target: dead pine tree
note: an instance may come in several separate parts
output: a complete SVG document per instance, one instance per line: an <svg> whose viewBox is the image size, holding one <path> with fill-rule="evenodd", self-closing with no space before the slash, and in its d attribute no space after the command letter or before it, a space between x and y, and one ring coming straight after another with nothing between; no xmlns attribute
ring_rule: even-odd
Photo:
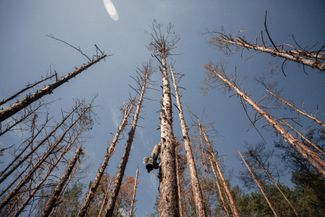
<svg viewBox="0 0 325 217"><path fill-rule="evenodd" d="M78 123L81 125L87 123L87 124L91 122L87 122L88 118L88 114L87 113L91 112L91 105L83 105L79 110L77 116L72 120L71 121L66 128L59 138L49 145L49 147L43 153L39 158L39 159L27 173L27 174L23 176L17 185L4 197L0 203L0 210L1 210L10 202L12 198L16 196L18 193L32 177L35 172L42 168L42 165L49 159L49 155L50 156L64 147L61 147L61 143L65 141L67 134L78 127Z"/></svg>
<svg viewBox="0 0 325 217"><path fill-rule="evenodd" d="M200 133L200 144L201 142L200 151L200 156L203 163L206 164L206 168L209 165L215 178L215 180L217 191L219 202L224 212L227 217L230 217L230 214L224 196L226 197L224 190L221 185L221 182L213 162L210 155L209 157L205 150L203 150L204 148L203 140L201 130ZM206 171L206 174L209 174L208 168L204 170Z"/></svg>
<svg viewBox="0 0 325 217"><path fill-rule="evenodd" d="M269 125L273 127L278 134L282 136L285 141L291 145L299 153L307 160L308 160L311 165L317 169L319 173L325 176L325 163L316 152L312 150L306 146L290 133L286 131L284 127L269 114L265 111L255 102L243 91L238 88L235 83L231 82L227 77L223 71L221 71L210 64L206 64L205 67L208 73L209 78L213 81L221 81L224 85L230 89L234 90L238 96L240 96L242 100L248 104L256 111L267 121Z"/></svg>
<svg viewBox="0 0 325 217"><path fill-rule="evenodd" d="M96 193L98 187L100 183L105 171L109 161L111 157L114 152L116 145L122 132L127 124L130 115L133 109L134 103L134 98L127 103L128 104L123 105L121 109L123 114L122 119L116 132L110 144L107 148L106 153L100 166L96 174L96 176L90 187L88 191L78 214L79 217L81 217L86 216L87 212L94 197Z"/></svg>
<svg viewBox="0 0 325 217"><path fill-rule="evenodd" d="M279 216L276 211L274 207L274 206L271 201L267 196L265 192L265 188L263 184L257 177L255 173L251 167L250 169L250 167L240 152L238 152L239 155L247 169L250 175L255 182L260 191L267 203L272 212L275 217L279 217Z"/></svg>
<svg viewBox="0 0 325 217"><path fill-rule="evenodd" d="M189 168L191 182L194 199L195 206L196 208L196 212L197 216L201 217L205 217L206 216L201 188L196 166L191 146L191 142L190 140L188 128L185 119L183 109L181 102L179 90L175 76L174 70L173 66L170 66L170 73L172 80L175 93L176 103L178 111L181 128L183 139L186 156L187 163Z"/></svg>
<svg viewBox="0 0 325 217"><path fill-rule="evenodd" d="M273 56L279 57L284 59L282 66L282 71L284 65L287 61L291 61L299 63L321 71L325 71L325 51L323 45L319 50L313 51L309 51L305 49L296 49L291 46L291 49L283 49L283 46L276 46L271 37L268 30L266 21L267 17L267 12L265 15L264 25L268 38L272 45L273 46L267 46L264 40L263 31L261 34L262 44L252 43L247 42L246 40L240 37L232 37L231 35L227 35L222 33L218 33L217 36L211 38L210 43L219 47L225 49L229 51L230 50L229 45L251 50L256 50L254 51L261 52L270 54Z"/></svg>
<svg viewBox="0 0 325 217"><path fill-rule="evenodd" d="M162 94L160 118L160 132L161 136L159 146L160 144L160 171L158 209L158 213L159 217L174 217L179 216L179 207L178 202L176 170L175 153L176 143L173 130L172 103L168 72L167 57L171 54L171 50L175 48L178 39L173 31L172 26L168 25L166 33L162 33L162 25L154 22L152 26L152 41L149 46L153 53L153 56L157 59L162 77Z"/></svg>
<svg viewBox="0 0 325 217"><path fill-rule="evenodd" d="M118 169L115 178L112 190L104 211L104 215L107 217L112 217L115 205L117 198L119 192L126 167L129 157L132 145L136 130L139 117L142 106L144 95L148 85L150 84L150 76L153 70L150 63L143 66L143 68L137 72L138 74L136 78L137 83L138 87L137 92L138 90L138 100L133 118L131 127L128 133L128 138L125 145L124 152L120 161Z"/></svg>
<svg viewBox="0 0 325 217"><path fill-rule="evenodd" d="M4 170L0 172L0 183L1 183L6 179L20 166L33 154L40 148L57 132L59 128L63 126L73 114L75 114L78 109L80 108L81 104L79 103L75 105L71 111L67 113L57 125L53 127L51 131L41 139L41 141L36 144L28 153L25 153L26 151L32 144L41 131L34 136L31 140L15 157L7 166ZM45 125L41 128L41 129L45 127Z"/></svg>
<svg viewBox="0 0 325 217"><path fill-rule="evenodd" d="M210 164L212 169L216 175L216 182L220 181L219 182L222 187L220 188L224 190L224 191L230 208L234 217L239 217L239 214L234 200L231 194L230 190L224 177L218 162L217 156L214 151L211 143L206 131L205 127L198 121L198 125L200 133L202 140L206 145L207 146L205 150L206 151L209 158ZM226 206L223 207L226 213L228 213Z"/></svg>
<svg viewBox="0 0 325 217"><path fill-rule="evenodd" d="M57 88L68 81L81 73L100 61L107 57L106 53L101 55L97 56L89 62L80 66L80 67L75 68L75 70L60 78L56 81L52 83L47 85L43 88L38 90L33 93L28 95L24 98L6 107L2 110L0 110L0 123L7 119L28 106L29 105L38 100L44 96L50 94Z"/></svg>
<svg viewBox="0 0 325 217"><path fill-rule="evenodd" d="M325 123L323 123L323 122L312 115L304 111L303 111L296 106L291 102L285 99L281 96L277 94L269 88L266 88L267 93L268 93L272 96L277 100L286 106L287 106L297 113L306 117L313 121L322 127L325 128Z"/></svg>
<svg viewBox="0 0 325 217"><path fill-rule="evenodd" d="M136 173L135 180L133 188L131 203L130 211L129 216L130 217L134 216L135 206L135 201L137 200L135 200L137 188L139 180L139 168L137 168Z"/></svg>
<svg viewBox="0 0 325 217"><path fill-rule="evenodd" d="M297 211L289 199L280 187L278 182L273 176L268 168L268 166L263 163L263 160L260 154L261 150L263 147L264 146L259 146L255 149L248 149L248 150L245 154L255 161L257 163L258 167L262 169L266 176L273 184L290 207L294 213L296 217L299 217L299 215Z"/></svg>
<svg viewBox="0 0 325 217"><path fill-rule="evenodd" d="M78 132L76 137L70 142L68 144L64 149L59 155L58 157L54 159L54 161L49 165L46 173L45 174L37 184L31 188L31 192L28 196L28 198L24 201L23 205L20 206L18 211L15 213L15 217L18 217L25 209L29 204L30 201L36 198L36 194L42 187L44 190L45 183L49 178L50 176L57 167L60 162L61 162L63 158L72 147L75 143L76 141L79 137L81 133L82 132Z"/></svg>
<svg viewBox="0 0 325 217"><path fill-rule="evenodd" d="M50 216L50 215L52 211L59 199L64 187L71 176L72 173L83 151L81 147L78 147L74 156L69 162L67 167L64 173L61 177L55 188L47 202L45 206L41 215L39 216L44 217Z"/></svg>

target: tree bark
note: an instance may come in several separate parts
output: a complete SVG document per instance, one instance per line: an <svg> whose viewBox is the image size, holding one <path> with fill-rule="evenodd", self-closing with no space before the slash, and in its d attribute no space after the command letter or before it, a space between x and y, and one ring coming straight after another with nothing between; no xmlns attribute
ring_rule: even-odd
<svg viewBox="0 0 325 217"><path fill-rule="evenodd" d="M130 217L134 216L135 206L135 202L136 192L138 184L139 180L138 182L139 176L139 170L137 167L136 173L134 185L133 190L131 202L131 204L129 216Z"/></svg>
<svg viewBox="0 0 325 217"><path fill-rule="evenodd" d="M218 46L224 44L250 49L257 51L271 54L271 55L283 58L286 60L288 60L303 64L322 71L325 71L325 63L319 60L323 58L318 58L317 55L314 55L313 52L301 51L295 49L286 51L278 48L273 48L262 45L252 44L246 41L240 37L233 38L230 36L226 36L228 35L221 34L221 35L214 37L210 39L210 42L217 45Z"/></svg>
<svg viewBox="0 0 325 217"><path fill-rule="evenodd" d="M222 81L227 86L234 90L245 102L252 106L252 108L258 112L276 131L279 134L291 145L307 160L319 171L319 173L325 176L325 163L318 155L318 154L313 151L300 142L300 141L287 131L274 119L256 103L245 93L239 89L236 85L229 81L224 75L211 65L207 64L205 67L213 78Z"/></svg>
<svg viewBox="0 0 325 217"><path fill-rule="evenodd" d="M189 168L192 188L196 210L196 212L197 216L201 217L205 217L206 216L202 194L200 183L197 172L196 163L195 165L194 157L192 152L191 143L190 139L187 125L185 119L181 102L179 91L176 80L173 67L171 65L170 70L170 72L174 88L176 101L177 106L178 110L180 124L183 137L184 145L186 156L187 163Z"/></svg>
<svg viewBox="0 0 325 217"><path fill-rule="evenodd" d="M176 154L176 171L178 191L178 197L179 211L179 215L180 217L184 217L184 212L182 200L182 183L181 181L182 177L180 169L179 161L180 155Z"/></svg>
<svg viewBox="0 0 325 217"><path fill-rule="evenodd" d="M316 123L322 127L325 128L325 123L324 123L315 117L310 114L306 113L308 112L303 111L296 106L292 103L280 96L275 93L269 89L266 89L266 91L276 99L296 112L308 118Z"/></svg>
<svg viewBox="0 0 325 217"><path fill-rule="evenodd" d="M152 71L151 67L152 66L148 65L144 67L142 77L140 74L139 83L140 87L140 92L138 102L136 106L135 114L134 114L131 128L128 134L128 138L126 143L125 146L124 152L120 162L118 170L116 174L112 191L104 212L106 217L112 217L115 205L117 198L121 185L125 170L127 164L131 149L139 117L142 106L143 99L145 92L147 86L149 81L149 77Z"/></svg>
<svg viewBox="0 0 325 217"><path fill-rule="evenodd" d="M160 142L161 146L160 151L160 177L159 190L158 213L159 217L174 217L179 216L179 210L177 188L176 170L175 153L176 143L173 131L172 121L173 123L172 114L172 106L170 88L167 69L166 55L160 55L160 70L162 74L162 108L160 114L160 129L161 137Z"/></svg>
<svg viewBox="0 0 325 217"><path fill-rule="evenodd" d="M106 153L103 160L101 165L98 170L94 181L92 183L84 200L80 210L78 214L78 217L82 217L86 216L87 212L92 201L96 193L98 187L102 178L109 161L111 157L114 152L116 144L122 132L127 124L130 115L133 109L134 102L133 98L128 104L124 106L123 111L123 116L118 128L110 144L107 148Z"/></svg>
<svg viewBox="0 0 325 217"><path fill-rule="evenodd" d="M106 57L108 55L101 55L87 64L83 64L81 67L77 68L72 72L69 73L65 76L59 79L55 82L45 86L45 87L27 96L23 99L19 101L16 102L0 111L0 123L18 112L29 105L46 95L50 94L57 88L79 74Z"/></svg>
<svg viewBox="0 0 325 217"><path fill-rule="evenodd" d="M279 217L279 216L276 211L272 203L268 198L265 192L265 189L262 183L263 182L260 182L254 172L247 163L244 158L240 152L238 152L243 162L250 174L253 179L258 187L261 193L266 201L268 205L275 217Z"/></svg>
<svg viewBox="0 0 325 217"><path fill-rule="evenodd" d="M57 184L53 192L47 202L45 206L41 215L41 217L45 217L50 216L51 213L55 205L59 199L61 194L64 187L67 183L68 180L71 176L73 169L74 169L77 162L79 160L82 153L83 152L81 147L78 147L74 156L69 162L65 172L64 173Z"/></svg>

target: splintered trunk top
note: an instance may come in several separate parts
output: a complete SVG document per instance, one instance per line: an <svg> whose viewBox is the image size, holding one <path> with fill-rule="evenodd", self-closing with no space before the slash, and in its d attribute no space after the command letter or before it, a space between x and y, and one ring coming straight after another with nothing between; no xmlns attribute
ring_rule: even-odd
<svg viewBox="0 0 325 217"><path fill-rule="evenodd" d="M159 193L160 193L158 205L158 212L160 217L172 217L179 216L179 211L177 189L176 169L175 164L175 149L176 145L172 126L172 114L171 99L170 88L167 71L167 65L166 58L161 58L161 63L160 70L162 74L162 80L163 90L162 97L162 107L160 115L160 123L161 137L160 141L161 147L160 159L161 163L160 172L160 178Z"/></svg>

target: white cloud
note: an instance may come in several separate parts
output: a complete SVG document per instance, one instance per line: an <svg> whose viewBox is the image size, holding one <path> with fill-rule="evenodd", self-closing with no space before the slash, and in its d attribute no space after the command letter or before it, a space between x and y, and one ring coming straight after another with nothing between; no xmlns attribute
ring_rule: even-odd
<svg viewBox="0 0 325 217"><path fill-rule="evenodd" d="M114 5L111 0L104 0L103 3L104 1L105 8L110 16L114 21L118 21L119 17L118 13Z"/></svg>

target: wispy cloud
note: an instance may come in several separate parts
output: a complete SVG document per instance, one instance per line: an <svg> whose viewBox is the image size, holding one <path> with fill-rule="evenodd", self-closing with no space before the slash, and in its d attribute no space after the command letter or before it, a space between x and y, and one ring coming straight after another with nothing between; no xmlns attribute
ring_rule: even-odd
<svg viewBox="0 0 325 217"><path fill-rule="evenodd" d="M109 15L114 21L118 21L119 20L119 16L117 11L114 5L111 0L105 0L103 1L104 3L105 8Z"/></svg>

